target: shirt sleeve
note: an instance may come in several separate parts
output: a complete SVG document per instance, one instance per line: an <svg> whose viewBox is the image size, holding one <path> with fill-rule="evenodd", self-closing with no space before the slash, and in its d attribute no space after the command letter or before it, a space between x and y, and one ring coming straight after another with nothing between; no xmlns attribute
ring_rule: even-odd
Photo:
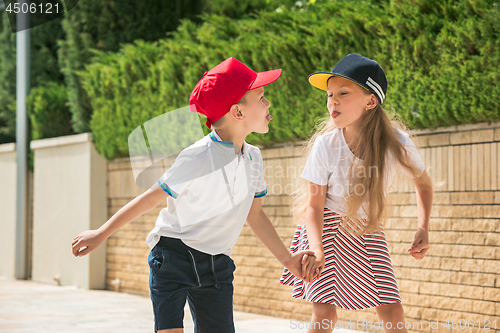
<svg viewBox="0 0 500 333"><path fill-rule="evenodd" d="M425 171L425 166L419 154L415 145L407 133L398 130L399 134L399 140L403 145L407 152L408 162L411 166L415 168L416 172L416 177L419 177ZM406 176L413 179L414 177L410 171L403 167L402 169Z"/></svg>
<svg viewBox="0 0 500 333"><path fill-rule="evenodd" d="M328 164L328 156L326 147L324 141L321 137L318 137L314 143L301 177L309 181L318 185L327 185L329 177Z"/></svg>
<svg viewBox="0 0 500 333"><path fill-rule="evenodd" d="M179 154L170 168L158 179L158 183L163 190L175 200L181 193L186 190L189 185L195 178L199 177L199 169L197 166L196 158L197 150L188 148Z"/></svg>
<svg viewBox="0 0 500 333"><path fill-rule="evenodd" d="M265 182L263 166L263 160L261 155L260 152L258 154L254 154L258 158L254 160L260 163L259 170L259 172L257 184L256 191L254 195L254 198L260 198L266 195L267 193L267 187Z"/></svg>

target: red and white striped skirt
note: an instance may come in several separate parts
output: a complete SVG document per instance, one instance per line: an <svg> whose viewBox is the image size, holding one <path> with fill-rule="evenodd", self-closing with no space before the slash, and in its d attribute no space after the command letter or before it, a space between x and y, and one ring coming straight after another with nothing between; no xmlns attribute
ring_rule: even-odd
<svg viewBox="0 0 500 333"><path fill-rule="evenodd" d="M305 282L292 274L285 268L280 281L284 285L293 286L292 296L298 298L313 302L333 304L343 309L354 310L369 308L391 303L401 302L401 300L391 261L384 232L359 236L347 232L339 227L343 221L341 216L326 208L324 212L323 244L325 256L325 267L319 278L310 283ZM309 249L309 245L305 226L298 226L294 235L291 247L292 252Z"/></svg>

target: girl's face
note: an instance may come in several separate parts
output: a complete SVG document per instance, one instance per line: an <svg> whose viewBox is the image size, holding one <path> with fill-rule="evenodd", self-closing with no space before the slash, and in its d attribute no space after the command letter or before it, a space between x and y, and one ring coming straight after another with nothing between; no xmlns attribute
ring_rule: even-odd
<svg viewBox="0 0 500 333"><path fill-rule="evenodd" d="M374 97L376 99L373 94L367 94L365 90L355 83L345 78L335 76L329 79L327 89L327 107L329 112L333 119L334 124L337 128L356 127L358 126L363 115L367 112L366 109L371 109Z"/></svg>

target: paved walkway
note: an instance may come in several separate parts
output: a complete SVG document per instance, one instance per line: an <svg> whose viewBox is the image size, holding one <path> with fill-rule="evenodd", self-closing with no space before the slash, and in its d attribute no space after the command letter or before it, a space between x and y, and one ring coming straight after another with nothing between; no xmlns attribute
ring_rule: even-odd
<svg viewBox="0 0 500 333"><path fill-rule="evenodd" d="M0 277L0 333L8 333L34 332L39 333L123 333L153 333L153 316L150 298L108 291L85 290L74 287L61 287L37 283L31 281L11 280ZM307 329L299 329L296 321L285 319L239 312L235 312L235 325L237 333L261 333L265 332L280 333L305 333ZM186 307L185 324L185 333L193 333L193 323L188 309ZM335 333L356 333L349 330L335 330Z"/></svg>

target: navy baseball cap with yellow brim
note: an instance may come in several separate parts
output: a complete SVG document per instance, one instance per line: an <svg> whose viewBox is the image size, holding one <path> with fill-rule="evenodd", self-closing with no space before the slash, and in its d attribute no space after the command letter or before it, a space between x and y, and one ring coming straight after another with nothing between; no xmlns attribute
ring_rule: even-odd
<svg viewBox="0 0 500 333"><path fill-rule="evenodd" d="M387 80L384 72L380 65L375 61L355 53L351 53L340 60L330 72L319 72L313 73L308 76L309 83L315 87L327 91L327 82L331 77L338 76L349 80L355 83L364 89L375 94L381 105L385 99L387 90Z"/></svg>

